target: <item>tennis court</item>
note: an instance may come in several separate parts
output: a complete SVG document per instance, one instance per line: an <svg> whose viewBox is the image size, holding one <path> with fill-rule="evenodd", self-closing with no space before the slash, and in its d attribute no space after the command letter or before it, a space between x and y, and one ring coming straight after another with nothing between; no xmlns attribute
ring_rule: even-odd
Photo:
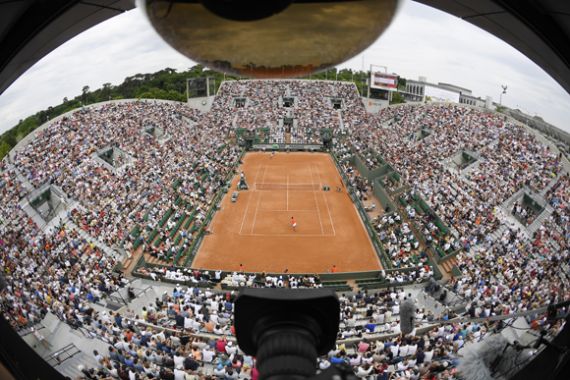
<svg viewBox="0 0 570 380"><path fill-rule="evenodd" d="M241 263L247 272L282 272L286 269L292 273L326 273L335 264L339 272L379 270L380 264L365 229L353 203L343 187L341 178L330 155L323 153L278 153L272 157L268 152L247 153L239 170L244 174L250 190L240 191L237 202L231 202L231 193L237 189L239 174L233 180L231 189L225 197L210 226L211 234L206 236L192 265L196 268L238 270ZM293 216L298 226L294 231L290 223ZM325 186L329 187L330 191L322 191Z"/></svg>

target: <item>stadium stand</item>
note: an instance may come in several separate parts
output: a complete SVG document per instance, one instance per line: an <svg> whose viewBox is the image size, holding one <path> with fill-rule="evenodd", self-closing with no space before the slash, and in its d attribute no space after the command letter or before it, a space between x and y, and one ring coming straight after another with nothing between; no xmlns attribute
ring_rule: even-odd
<svg viewBox="0 0 570 380"><path fill-rule="evenodd" d="M108 344L109 352L93 352L97 366L81 368L83 378L256 378L255 359L243 354L234 342L232 315L235 290L243 286L282 287L332 287L340 293L342 323L337 349L315 364L322 370L334 363L349 363L358 377L454 378L462 348L486 337L499 322L472 320L535 310L570 298L569 276L570 184L567 159L519 124L494 113L451 104L407 105L386 108L377 114L367 114L353 83L284 80L223 82L210 113L201 113L178 103L133 101L85 108L50 124L0 163L0 263L7 285L0 293L2 312L16 330L30 329L50 314ZM235 143L236 130L264 130L264 142L319 143L321 128L331 129L336 137L332 152L355 200L361 202L384 187L394 205L370 221L387 267L375 276L353 280L305 275L245 273L200 270L187 267L221 195L243 152ZM142 253L144 265L137 265L132 275L170 286L170 290L143 306L125 313L101 309L101 301L129 285L120 270L120 259ZM32 189L47 185L59 187L74 203L55 228L43 231L26 211ZM431 278L440 266L446 271L446 290L462 299L464 319L456 319L453 311L441 306L436 310L417 285ZM523 224L506 204L522 190L548 203ZM399 304L408 297L417 303L415 336L399 335ZM539 311L526 321L555 335L561 323L545 320Z"/></svg>

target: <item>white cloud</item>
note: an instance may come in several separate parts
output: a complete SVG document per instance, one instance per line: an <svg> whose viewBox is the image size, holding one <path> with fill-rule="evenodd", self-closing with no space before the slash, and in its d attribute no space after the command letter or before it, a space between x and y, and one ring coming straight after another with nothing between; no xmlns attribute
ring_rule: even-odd
<svg viewBox="0 0 570 380"><path fill-rule="evenodd" d="M101 87L103 83L120 84L125 77L139 73L153 72L168 67L185 70L195 64L171 48L157 36L139 10L135 9L115 17L92 28L61 46L45 57L25 73L0 96L0 131L7 130L16 124L19 120L47 107L59 104L64 97L72 98L80 94L84 85L88 85L92 90Z"/></svg>
<svg viewBox="0 0 570 380"><path fill-rule="evenodd" d="M460 19L420 4L406 0L403 4L398 15L386 33L364 53L365 65L376 64L388 66L389 70L409 78L425 76L432 82L447 82L471 89L476 96L484 97L489 95L498 100L502 84L508 84L508 93L502 98L505 104L542 117L563 129L570 131L570 95L542 70L519 52L495 37ZM108 82L119 84L126 76L157 71L166 67L185 69L193 65L191 61L172 49L157 36L139 10L133 10L98 25L69 41L37 63L13 84L0 98L0 132L9 129L21 119L51 105L59 104L64 97L73 97L79 95L83 86L88 84L93 90ZM339 66L358 69L362 68L362 54Z"/></svg>

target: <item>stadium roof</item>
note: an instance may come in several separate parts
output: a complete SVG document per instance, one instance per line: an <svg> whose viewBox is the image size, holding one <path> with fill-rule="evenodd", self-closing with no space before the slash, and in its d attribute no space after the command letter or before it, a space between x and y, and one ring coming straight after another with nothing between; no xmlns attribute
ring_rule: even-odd
<svg viewBox="0 0 570 380"><path fill-rule="evenodd" d="M50 52L68 40L87 29L99 23L134 7L134 0L0 0L0 94L25 71ZM546 71L570 93L570 9L570 2L554 0L415 0L459 17L489 32L505 41L523 53Z"/></svg>
<svg viewBox="0 0 570 380"><path fill-rule="evenodd" d="M414 0L419 2L447 12L475 25L503 40L524 54L554 78L570 94L570 2L557 0Z"/></svg>
<svg viewBox="0 0 570 380"><path fill-rule="evenodd" d="M4 92L12 82L43 57L73 37L95 25L134 7L134 0L90 0L86 1L70 0L0 0L0 94Z"/></svg>

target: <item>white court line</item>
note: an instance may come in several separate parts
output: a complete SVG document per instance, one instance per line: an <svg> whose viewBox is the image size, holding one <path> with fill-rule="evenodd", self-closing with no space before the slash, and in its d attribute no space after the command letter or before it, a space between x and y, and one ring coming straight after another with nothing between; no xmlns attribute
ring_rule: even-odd
<svg viewBox="0 0 570 380"><path fill-rule="evenodd" d="M286 194L286 208L288 211L288 205L289 201L288 203L289 197L289 175L287 175Z"/></svg>
<svg viewBox="0 0 570 380"><path fill-rule="evenodd" d="M261 197L262 196L262 192L259 192L258 199L255 210L254 217L251 230L251 233L255 232L254 231L255 224L258 211ZM266 167L268 166L264 166L263 169L264 169L262 178L262 182L264 182L264 178L266 173Z"/></svg>
<svg viewBox="0 0 570 380"><path fill-rule="evenodd" d="M327 199L326 198L322 192L320 193L325 201L325 204L327 208L327 210L333 231L334 236L336 236L336 233L330 210ZM322 184L320 173L317 169L317 174L319 178L319 182L321 182Z"/></svg>
<svg viewBox="0 0 570 380"><path fill-rule="evenodd" d="M265 209L261 208L260 211L267 212L313 212L316 210L312 209L295 209L297 210L290 209L284 210L286 209Z"/></svg>
<svg viewBox="0 0 570 380"><path fill-rule="evenodd" d="M324 231L318 203L315 191L313 191L314 201L315 199L315 204L317 211L319 221L321 230L321 234L325 235L324 234ZM310 166L311 181L314 185L313 173L313 169L312 166Z"/></svg>
<svg viewBox="0 0 570 380"><path fill-rule="evenodd" d="M251 234L243 233L238 234L241 236L249 236L270 237L298 237L296 238L303 237L333 237L336 235L328 234L303 234L299 233L283 234L269 234L249 233Z"/></svg>
<svg viewBox="0 0 570 380"><path fill-rule="evenodd" d="M257 191L281 191L285 189L278 187L284 185L283 183L255 183L251 186ZM311 186L311 188L309 189L302 189L296 190L294 191L301 192L306 192L315 191L314 187L314 183L289 183L288 186L290 188L292 188L296 186ZM259 189L259 185L266 186L276 186L276 188L270 189ZM287 181L285 185L287 185ZM321 189L316 189L319 190Z"/></svg>
<svg viewBox="0 0 570 380"><path fill-rule="evenodd" d="M243 228L247 213L250 204L251 198L252 198L254 193L252 192L248 198L248 200L242 221L239 234L241 234ZM262 168L262 166L260 166L256 175L254 179L255 184L256 183L258 176Z"/></svg>

